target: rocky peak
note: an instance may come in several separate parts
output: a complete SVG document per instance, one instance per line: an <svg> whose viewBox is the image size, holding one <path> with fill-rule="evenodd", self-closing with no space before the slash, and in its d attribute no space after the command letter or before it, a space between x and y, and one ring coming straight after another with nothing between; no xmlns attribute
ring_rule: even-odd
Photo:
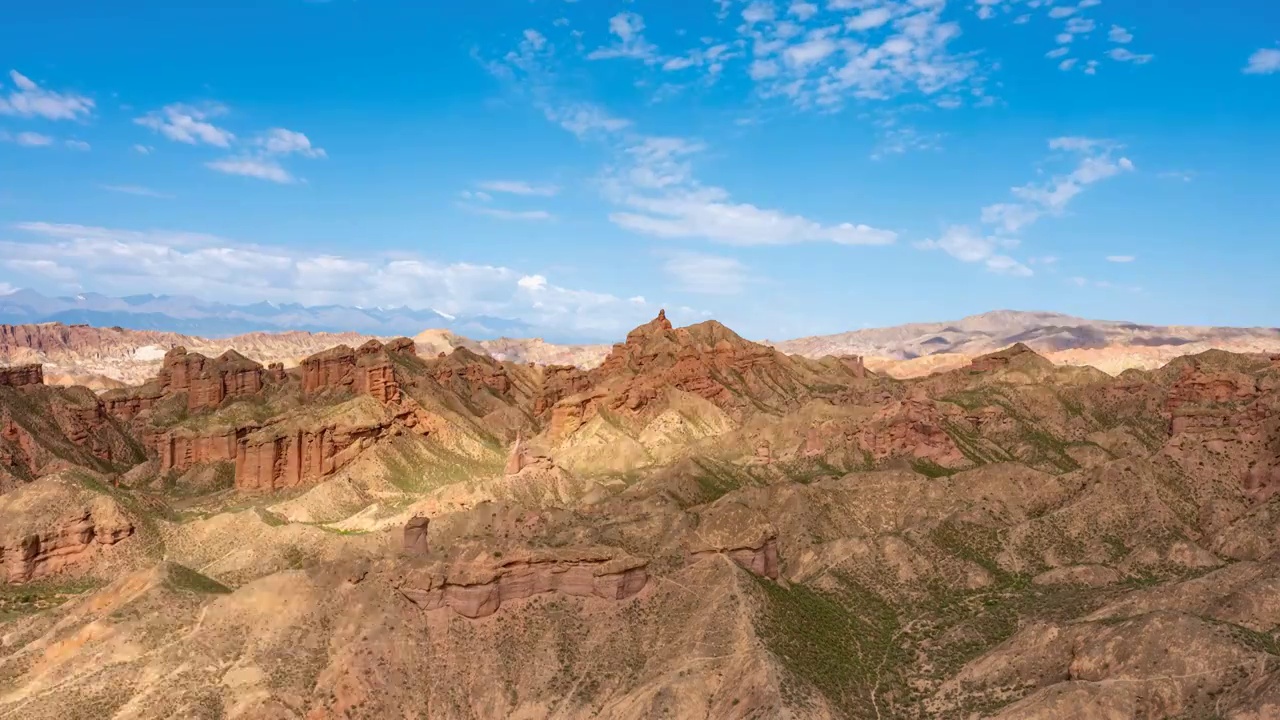
<svg viewBox="0 0 1280 720"><path fill-rule="evenodd" d="M1052 362L1037 353L1024 343L1019 342L1004 349L975 358L967 368L972 372L988 372L1016 367L1023 367L1052 368Z"/></svg>

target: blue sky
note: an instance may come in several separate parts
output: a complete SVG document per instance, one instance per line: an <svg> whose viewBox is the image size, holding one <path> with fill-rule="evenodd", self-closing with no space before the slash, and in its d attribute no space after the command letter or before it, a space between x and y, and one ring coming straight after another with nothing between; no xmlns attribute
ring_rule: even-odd
<svg viewBox="0 0 1280 720"><path fill-rule="evenodd" d="M50 0L9 8L0 39L0 292L28 286L47 293L180 293L227 300L412 306L523 319L561 337L612 338L664 307L680 323L715 317L750 337L775 339L1014 308L1171 324L1276 325L1280 309L1274 269L1280 266L1280 3L1252 1L1146 3L1133 0L777 0L418 2L238 0L213 9L176 9L161 0L102 2Z"/></svg>

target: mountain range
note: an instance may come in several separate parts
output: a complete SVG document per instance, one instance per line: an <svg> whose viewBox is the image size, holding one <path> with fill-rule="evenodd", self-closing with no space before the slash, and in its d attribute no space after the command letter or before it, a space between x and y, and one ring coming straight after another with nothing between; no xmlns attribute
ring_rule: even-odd
<svg viewBox="0 0 1280 720"><path fill-rule="evenodd" d="M1055 364L1020 342L928 376L900 380L870 369L859 355L792 356L712 321L676 328L660 313L587 367L504 360L450 334L344 343L301 357L293 367L256 362L232 346L212 357L183 347L165 348L147 381L101 392L45 384L41 364L0 368L0 719L50 720L75 717L336 720L340 718L800 718L865 720L1095 718L1263 720L1280 716L1280 354L1205 351L1115 377L1093 368ZM39 324L8 332L49 343L91 329Z"/></svg>
<svg viewBox="0 0 1280 720"><path fill-rule="evenodd" d="M486 338L507 335L528 336L533 329L521 321L484 316L455 316L435 310L400 307L305 306L297 303L278 304L267 302L244 305L207 301L188 296L146 294L117 298L91 293L62 297L48 297L30 289L21 289L0 297L0 324L34 324L52 322L178 333L216 338L256 332L302 331L315 332L353 332L380 336L411 335L425 328L444 328L469 336Z"/></svg>

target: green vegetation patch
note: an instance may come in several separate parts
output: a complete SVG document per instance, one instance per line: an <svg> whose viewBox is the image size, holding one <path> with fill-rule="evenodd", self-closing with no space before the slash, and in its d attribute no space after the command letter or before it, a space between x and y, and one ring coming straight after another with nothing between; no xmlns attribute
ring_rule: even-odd
<svg viewBox="0 0 1280 720"><path fill-rule="evenodd" d="M850 718L893 717L892 706L910 701L902 671L909 659L904 646L899 642L901 631L898 614L892 606L848 576L834 572L838 588L831 592L821 592L797 583L788 587L754 576L765 600L756 628L769 650L796 679L796 683L783 683L782 693L789 703L801 705L810 697L800 689L807 683L837 709Z"/></svg>
<svg viewBox="0 0 1280 720"><path fill-rule="evenodd" d="M179 564L170 564L164 582L164 586L174 591L204 594L230 594L232 590L213 579L187 567Z"/></svg>

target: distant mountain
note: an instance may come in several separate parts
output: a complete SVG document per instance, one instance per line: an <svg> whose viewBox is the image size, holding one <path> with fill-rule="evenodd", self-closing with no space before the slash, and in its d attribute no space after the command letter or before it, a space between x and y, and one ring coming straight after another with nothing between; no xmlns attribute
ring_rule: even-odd
<svg viewBox="0 0 1280 720"><path fill-rule="evenodd" d="M147 294L116 298L90 293L67 297L48 297L32 290L25 289L0 297L0 324L30 324L52 322L170 332L218 338L254 332L308 331L313 332L350 332L380 336L413 335L425 328L442 328L474 338L534 335L534 328L520 321L486 316L455 316L435 310L392 307L305 306L297 303L279 304L263 302L245 305L205 301L189 296L155 295Z"/></svg>
<svg viewBox="0 0 1280 720"><path fill-rule="evenodd" d="M900 377L918 376L963 365L975 357L1021 342L1058 364L1089 365L1114 374L1129 368L1153 369L1176 357L1215 348L1237 352L1280 352L1280 329L1195 326L1155 326L1123 321L1090 320L1056 313L998 310L951 321L899 325L769 343L787 353L814 357L853 354L866 356L869 367Z"/></svg>

